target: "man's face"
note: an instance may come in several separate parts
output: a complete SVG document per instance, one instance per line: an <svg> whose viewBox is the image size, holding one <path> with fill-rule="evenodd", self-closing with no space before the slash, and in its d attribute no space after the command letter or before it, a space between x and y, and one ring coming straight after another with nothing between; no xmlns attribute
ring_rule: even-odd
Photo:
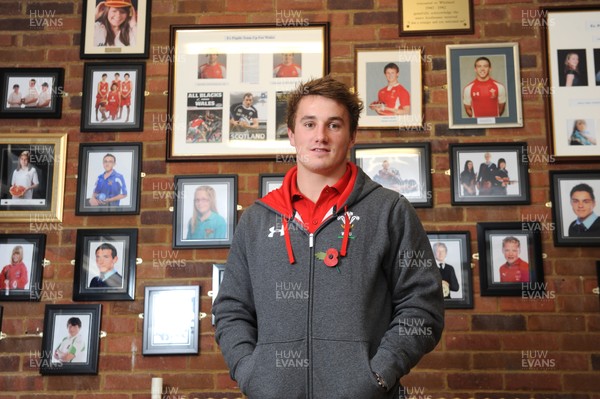
<svg viewBox="0 0 600 399"><path fill-rule="evenodd" d="M509 264L513 264L519 257L520 252L520 248L519 244L512 242L506 242L503 246L503 254L506 260Z"/></svg>
<svg viewBox="0 0 600 399"><path fill-rule="evenodd" d="M385 75L386 79L388 82L388 84L397 83L399 73L393 68L387 68L385 71Z"/></svg>
<svg viewBox="0 0 600 399"><path fill-rule="evenodd" d="M288 53L283 55L283 63L288 64L288 65L293 63L294 59L294 54Z"/></svg>
<svg viewBox="0 0 600 399"><path fill-rule="evenodd" d="M480 60L476 62L475 67L475 72L478 79L479 80L487 80L489 77L489 73L491 69L490 65L489 64L486 60Z"/></svg>
<svg viewBox="0 0 600 399"><path fill-rule="evenodd" d="M245 96L243 100L243 106L248 107L252 106L253 102L253 97L251 96Z"/></svg>
<svg viewBox="0 0 600 399"><path fill-rule="evenodd" d="M571 202L572 208L574 212L579 220L585 220L593 211L595 207L595 201L587 191L577 191L572 194L571 198Z"/></svg>
<svg viewBox="0 0 600 399"><path fill-rule="evenodd" d="M436 260L440 262L444 262L445 258L446 258L447 254L446 248L440 245L437 245L436 248L435 252L435 256Z"/></svg>
<svg viewBox="0 0 600 399"><path fill-rule="evenodd" d="M79 332L80 331L80 327L76 325L74 325L68 324L68 332L71 337L72 337L76 336Z"/></svg>
<svg viewBox="0 0 600 399"><path fill-rule="evenodd" d="M21 260L21 256L19 252L13 252L12 255L12 263L16 263L20 261Z"/></svg>
<svg viewBox="0 0 600 399"><path fill-rule="evenodd" d="M210 64L216 64L218 60L218 54L210 54L208 58Z"/></svg>
<svg viewBox="0 0 600 399"><path fill-rule="evenodd" d="M114 167L115 163L115 159L113 157L109 156L105 156L103 159L103 166L106 172L111 172Z"/></svg>
<svg viewBox="0 0 600 399"><path fill-rule="evenodd" d="M29 82L29 86L32 87L36 86L35 85L35 80L34 82L33 80Z"/></svg>
<svg viewBox="0 0 600 399"><path fill-rule="evenodd" d="M289 128L288 133L291 145L296 148L297 160L299 170L304 170L325 176L329 176L345 169L347 153L355 141L354 135L350 133L350 117L345 107L333 100L322 96L310 95L301 99L298 105L293 133Z"/></svg>
<svg viewBox="0 0 600 399"><path fill-rule="evenodd" d="M491 159L491 154L487 153L484 156L486 163L489 163Z"/></svg>
<svg viewBox="0 0 600 399"><path fill-rule="evenodd" d="M96 263L98 268L101 273L107 273L113 269L119 257L112 257L112 251L109 249L101 249L96 252Z"/></svg>

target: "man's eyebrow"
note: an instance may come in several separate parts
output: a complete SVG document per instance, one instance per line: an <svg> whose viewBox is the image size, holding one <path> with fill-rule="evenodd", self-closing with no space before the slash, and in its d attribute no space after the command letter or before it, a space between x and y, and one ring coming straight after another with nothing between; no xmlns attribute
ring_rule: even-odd
<svg viewBox="0 0 600 399"><path fill-rule="evenodd" d="M327 122L337 121L340 122L344 122L344 118L340 116L332 116L328 118L327 117ZM300 121L302 121L314 120L319 119L316 116L312 115L306 115L302 117L301 116Z"/></svg>

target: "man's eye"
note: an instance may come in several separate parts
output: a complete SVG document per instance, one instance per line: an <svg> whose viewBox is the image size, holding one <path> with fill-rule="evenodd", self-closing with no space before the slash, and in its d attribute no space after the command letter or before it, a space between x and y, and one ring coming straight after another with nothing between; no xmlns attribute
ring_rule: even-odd
<svg viewBox="0 0 600 399"><path fill-rule="evenodd" d="M310 122L305 122L304 125L306 128L310 128L314 127L314 123Z"/></svg>

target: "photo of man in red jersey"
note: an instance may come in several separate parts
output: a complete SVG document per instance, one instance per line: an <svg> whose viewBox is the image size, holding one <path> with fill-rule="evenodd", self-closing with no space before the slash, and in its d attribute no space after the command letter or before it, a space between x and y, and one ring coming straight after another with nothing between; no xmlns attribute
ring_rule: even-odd
<svg viewBox="0 0 600 399"><path fill-rule="evenodd" d="M410 93L398 82L399 72L399 68L397 64L393 63L387 63L384 68L384 74L387 81L387 85L379 90L377 100L372 102L368 107L380 115L410 115Z"/></svg>
<svg viewBox="0 0 600 399"><path fill-rule="evenodd" d="M530 282L530 272L529 263L520 257L521 251L521 242L516 236L506 236L502 241L502 253L506 261L506 262L499 267L500 283L515 283Z"/></svg>
<svg viewBox="0 0 600 399"><path fill-rule="evenodd" d="M491 78L490 73L492 69L491 61L486 57L479 57L475 60L474 67L476 78L463 89L463 103L465 111L468 116L473 118L490 117L500 117L504 112L506 105L506 89L501 83Z"/></svg>
<svg viewBox="0 0 600 399"><path fill-rule="evenodd" d="M290 78L301 77L302 73L301 65L295 62L295 53L285 53L280 56L282 56L282 62L275 66L273 70L273 77L280 78Z"/></svg>
<svg viewBox="0 0 600 399"><path fill-rule="evenodd" d="M198 71L198 79L222 79L226 78L226 69L225 65L219 62L219 54L214 53L206 55L207 61L199 66ZM201 61L201 56L199 54L199 65Z"/></svg>

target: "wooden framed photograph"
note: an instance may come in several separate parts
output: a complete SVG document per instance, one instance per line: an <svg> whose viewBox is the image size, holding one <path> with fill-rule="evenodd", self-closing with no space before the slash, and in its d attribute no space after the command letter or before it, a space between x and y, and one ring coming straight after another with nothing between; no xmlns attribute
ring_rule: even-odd
<svg viewBox="0 0 600 399"><path fill-rule="evenodd" d="M421 129L423 124L422 76L421 69L423 55L421 49L406 49L400 48L390 50L368 49L357 49L355 54L356 64L356 84L357 90L364 102L365 106L360 116L359 128L396 129Z"/></svg>
<svg viewBox="0 0 600 399"><path fill-rule="evenodd" d="M281 187L284 179L285 174L273 173L267 174L259 174L259 198L261 198L270 192Z"/></svg>
<svg viewBox="0 0 600 399"><path fill-rule="evenodd" d="M398 0L399 20L399 36L411 36L474 34L474 21L473 0L449 0L437 2L425 2L418 0Z"/></svg>
<svg viewBox="0 0 600 399"><path fill-rule="evenodd" d="M73 287L73 300L77 301L112 300L135 300L135 285L138 229L77 229L77 235L75 269Z"/></svg>
<svg viewBox="0 0 600 399"><path fill-rule="evenodd" d="M487 223L477 223L479 262L481 296L520 296L524 298L534 298L545 289L542 259L541 236L541 227L536 223L524 224L520 222L491 222Z"/></svg>
<svg viewBox="0 0 600 399"><path fill-rule="evenodd" d="M197 176L175 176L175 196L173 226L173 248L210 248L229 247L232 241L234 230L237 220L237 175L199 175Z"/></svg>
<svg viewBox="0 0 600 399"><path fill-rule="evenodd" d="M554 242L556 246L589 246L598 247L600 243L600 210L597 206L596 198L600 193L600 170L579 170L575 171L550 171L551 196L554 225Z"/></svg>
<svg viewBox="0 0 600 399"><path fill-rule="evenodd" d="M470 234L468 231L428 232L427 233L436 261L437 265L441 273L445 308L473 308L473 287L471 263Z"/></svg>
<svg viewBox="0 0 600 399"><path fill-rule="evenodd" d="M143 339L143 355L165 355L188 354L199 354L199 330L200 286L146 286L145 291ZM174 313L173 309L178 309Z"/></svg>
<svg viewBox="0 0 600 399"><path fill-rule="evenodd" d="M44 329L42 344L42 355L40 361L40 374L47 375L98 374L99 349L101 314L101 304L70 305L66 304L45 306Z"/></svg>
<svg viewBox="0 0 600 399"><path fill-rule="evenodd" d="M513 143L450 144L451 185L452 205L506 205L527 204L531 203L528 167L527 144L523 142Z"/></svg>
<svg viewBox="0 0 600 399"><path fill-rule="evenodd" d="M78 186L76 198L77 205L76 210L76 215L138 214L139 215L140 205L142 151L142 143L107 144L95 144L81 143L79 150L78 179Z"/></svg>
<svg viewBox="0 0 600 399"><path fill-rule="evenodd" d="M82 104L81 127L81 132L108 132L143 131L145 76L145 63L84 63L84 78Z"/></svg>
<svg viewBox="0 0 600 399"><path fill-rule="evenodd" d="M430 147L429 143L411 143L409 144L390 144L386 145L374 144L357 144L351 150L351 160L357 164L371 179L385 187L395 191L407 198L414 207L433 207L431 172Z"/></svg>
<svg viewBox="0 0 600 399"><path fill-rule="evenodd" d="M67 134L34 134L21 133L3 135L0 144L0 181L4 182L0 188L0 220L7 222L30 222L30 231L39 230L51 230L50 223L62 221L66 164Z"/></svg>
<svg viewBox="0 0 600 399"><path fill-rule="evenodd" d="M212 304L213 304L218 294L221 283L223 279L225 268L225 264L213 264L212 283L212 290L209 294L212 299ZM216 315L212 314L212 325L215 325L215 316Z"/></svg>
<svg viewBox="0 0 600 399"><path fill-rule="evenodd" d="M449 127L465 129L488 128L523 127L523 122L521 98L521 86L518 43L496 43L453 45L446 45L449 118Z"/></svg>
<svg viewBox="0 0 600 399"><path fill-rule="evenodd" d="M540 11L544 18L542 31L544 42L546 68L550 90L546 98L548 113L547 128L551 149L557 161L582 160L596 160L600 153L600 118L598 114L598 91L600 84L600 49L596 32L597 22L600 17L600 5L591 6L543 7Z"/></svg>
<svg viewBox="0 0 600 399"><path fill-rule="evenodd" d="M64 68L0 68L0 96L3 100L0 107L0 118L35 118L60 119L62 112L62 97L64 93Z"/></svg>
<svg viewBox="0 0 600 399"><path fill-rule="evenodd" d="M42 284L46 239L46 235L42 234L0 234L0 301L40 301L42 292Z"/></svg>
<svg viewBox="0 0 600 399"><path fill-rule="evenodd" d="M82 24L81 33L80 58L85 59L94 58L98 59L103 58L109 59L124 58L148 58L149 50L151 0L83 0L83 7Z"/></svg>
<svg viewBox="0 0 600 399"><path fill-rule="evenodd" d="M273 25L171 25L170 44L173 51L169 68L169 93L167 135L167 160L205 160L241 158L274 159L277 155L294 153L294 149L289 143L286 126L281 127L285 117L286 94L294 89L299 82L324 76L328 73L328 52L329 42L328 23L312 23L307 26L284 27Z"/></svg>

